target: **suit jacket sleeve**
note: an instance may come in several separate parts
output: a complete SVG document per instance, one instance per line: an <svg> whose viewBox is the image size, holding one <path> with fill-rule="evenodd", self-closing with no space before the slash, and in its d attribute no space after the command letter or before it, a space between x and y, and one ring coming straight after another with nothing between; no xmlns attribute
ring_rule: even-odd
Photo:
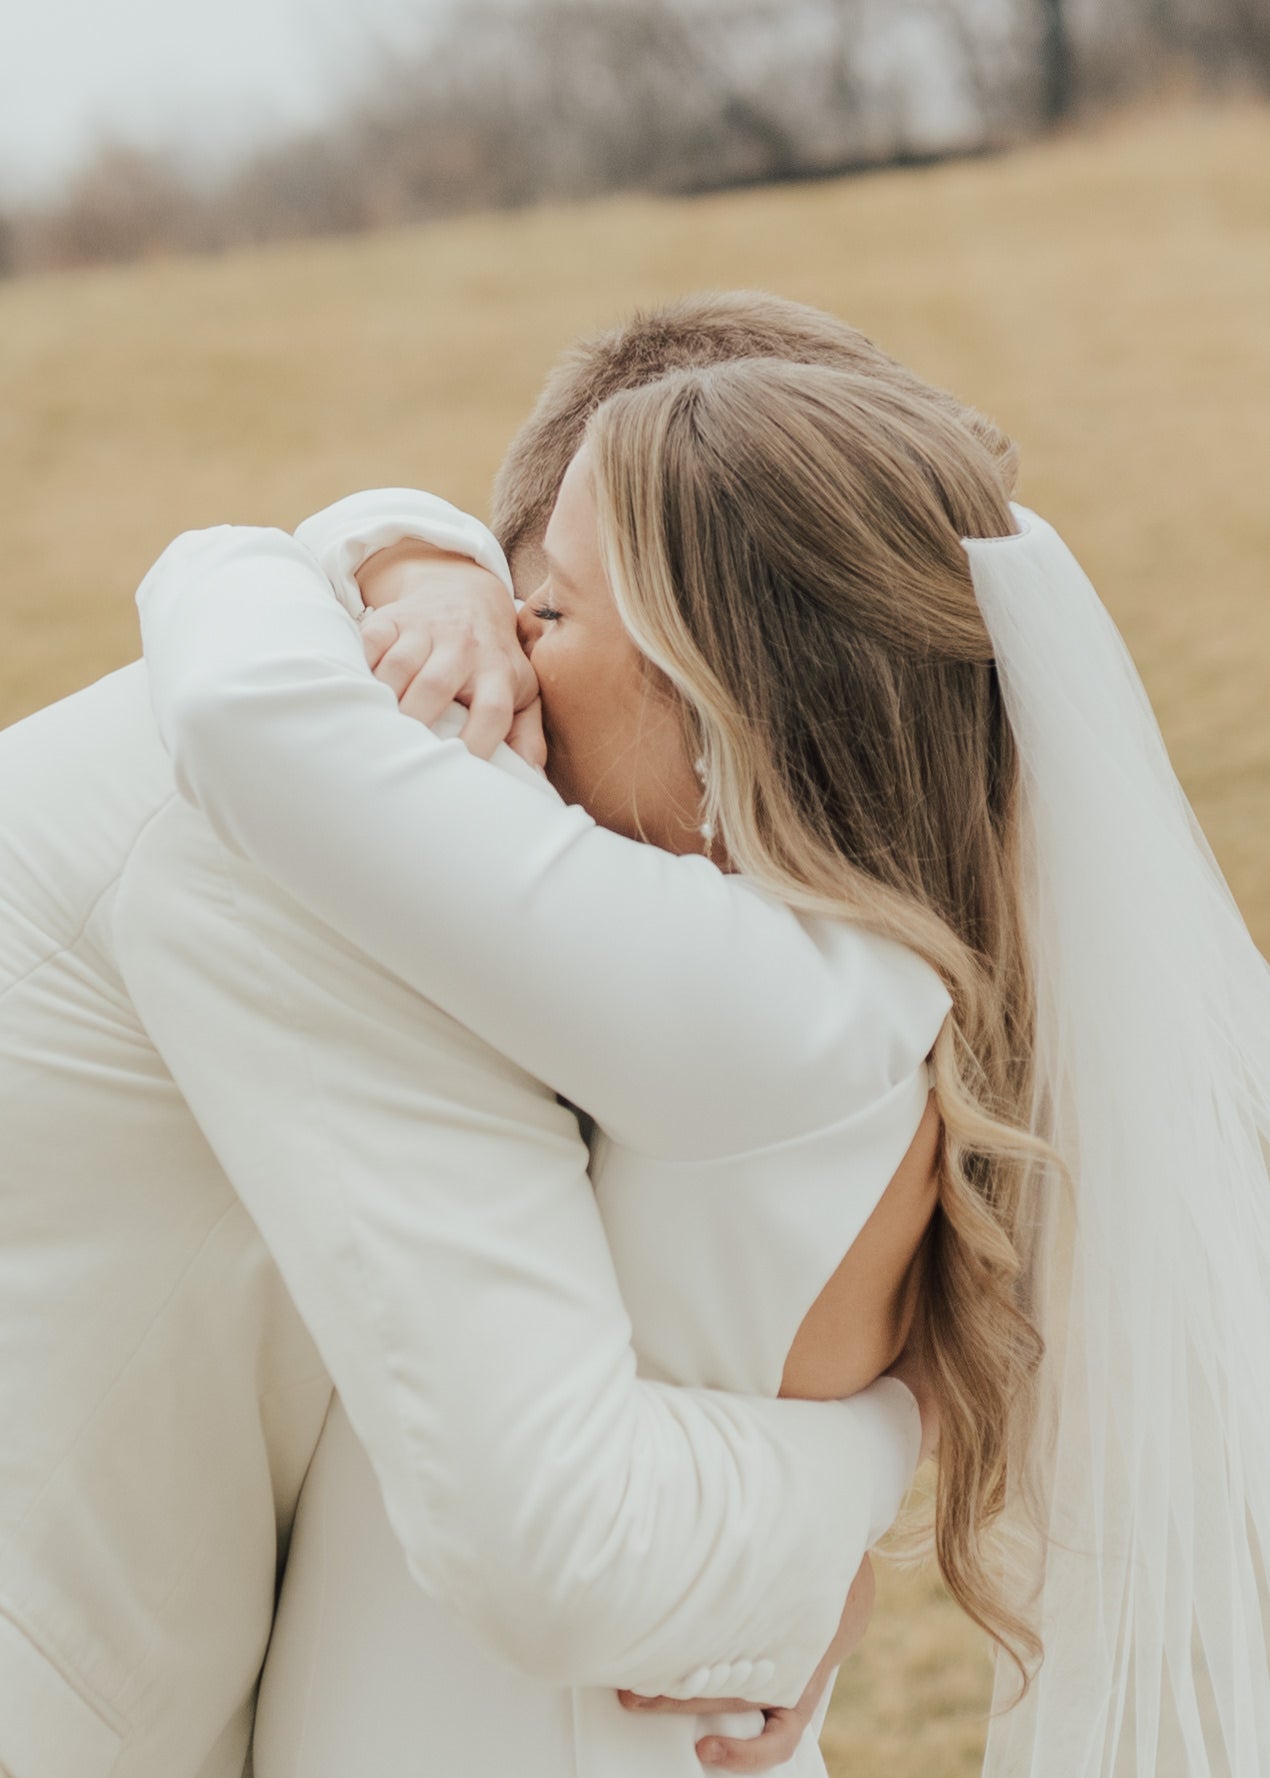
<svg viewBox="0 0 1270 1778"><path fill-rule="evenodd" d="M314 1336L377 1473L391 1521L418 1581L449 1601L512 1661L558 1683L617 1686L684 1696L737 1694L792 1704L831 1640L855 1567L897 1510L915 1464L920 1425L910 1392L889 1378L846 1403L771 1402L642 1381L573 1118L547 1090L383 970L219 843L202 817L174 798L137 843L119 889L114 926L120 965L143 1021L258 1226Z"/></svg>
<svg viewBox="0 0 1270 1778"><path fill-rule="evenodd" d="M849 1111L847 1079L872 1080L878 1093L921 1065L950 1006L937 974L912 952L840 923L830 966L817 936L792 910L698 856L680 857L598 827L582 807L563 804L540 778L528 783L400 715L393 694L368 672L355 623L337 604L317 559L285 533L227 528L181 537L158 562L138 593L152 699L182 794L203 811L220 838L365 952L592 1116L617 1140L643 1152L686 1160L741 1152L839 1122Z"/></svg>

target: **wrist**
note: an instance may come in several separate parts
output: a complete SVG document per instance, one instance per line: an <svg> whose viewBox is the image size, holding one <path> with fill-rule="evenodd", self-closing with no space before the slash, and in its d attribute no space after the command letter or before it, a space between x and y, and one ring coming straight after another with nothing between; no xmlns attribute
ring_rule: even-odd
<svg viewBox="0 0 1270 1778"><path fill-rule="evenodd" d="M360 617L367 603L356 578L373 555L404 540L423 541L440 553L435 559L448 562L452 556L487 569L498 582L508 605L512 604L512 584L503 553L492 533L478 520L436 496L416 490L387 488L350 495L306 519L296 530L295 537L317 561L344 608L354 617Z"/></svg>
<svg viewBox="0 0 1270 1778"><path fill-rule="evenodd" d="M356 569L354 577L366 608L378 609L401 600L415 589L409 574L396 571L443 563L475 567L470 556L409 536L377 550Z"/></svg>

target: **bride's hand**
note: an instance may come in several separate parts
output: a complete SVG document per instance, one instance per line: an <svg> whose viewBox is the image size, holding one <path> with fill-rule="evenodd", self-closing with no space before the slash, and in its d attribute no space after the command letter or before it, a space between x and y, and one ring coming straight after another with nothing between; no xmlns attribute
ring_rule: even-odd
<svg viewBox="0 0 1270 1778"><path fill-rule="evenodd" d="M454 700L467 706L469 714L459 736L472 752L487 759L503 740L538 770L546 762L537 680L517 638L515 606L499 579L470 560L411 539L371 555L357 577L368 610L361 625L365 654L375 676L392 689L404 713L430 726Z"/></svg>
<svg viewBox="0 0 1270 1778"><path fill-rule="evenodd" d="M618 1697L624 1708L634 1711L658 1711L703 1715L762 1709L766 1722L760 1735L747 1739L710 1735L696 1742L697 1755L705 1767L739 1773L764 1773L792 1759L838 1666L862 1640L872 1614L875 1596L875 1578L870 1557L866 1554L849 1590L837 1635L809 1682L797 1705L787 1708L772 1708L737 1699L676 1700L662 1697L648 1698L620 1690Z"/></svg>

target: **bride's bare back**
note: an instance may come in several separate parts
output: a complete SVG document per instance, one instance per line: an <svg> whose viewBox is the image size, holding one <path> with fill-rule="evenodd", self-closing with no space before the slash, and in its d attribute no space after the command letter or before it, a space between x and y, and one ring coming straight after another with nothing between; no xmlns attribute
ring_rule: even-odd
<svg viewBox="0 0 1270 1778"><path fill-rule="evenodd" d="M922 1283L924 1240L938 1201L938 1165L942 1125L933 1093L910 1147L866 1223L801 1324L784 1367L780 1395L814 1400L845 1397L867 1387L896 1361L910 1334Z"/></svg>

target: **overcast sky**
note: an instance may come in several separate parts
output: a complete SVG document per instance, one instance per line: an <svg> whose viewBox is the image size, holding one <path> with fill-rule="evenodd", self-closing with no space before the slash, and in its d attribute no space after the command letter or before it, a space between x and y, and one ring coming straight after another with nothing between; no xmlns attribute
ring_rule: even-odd
<svg viewBox="0 0 1270 1778"><path fill-rule="evenodd" d="M36 197L50 193L107 136L150 145L171 142L197 153L221 154L315 119L368 58L374 41L409 36L442 0L45 0L0 0L0 194Z"/></svg>

